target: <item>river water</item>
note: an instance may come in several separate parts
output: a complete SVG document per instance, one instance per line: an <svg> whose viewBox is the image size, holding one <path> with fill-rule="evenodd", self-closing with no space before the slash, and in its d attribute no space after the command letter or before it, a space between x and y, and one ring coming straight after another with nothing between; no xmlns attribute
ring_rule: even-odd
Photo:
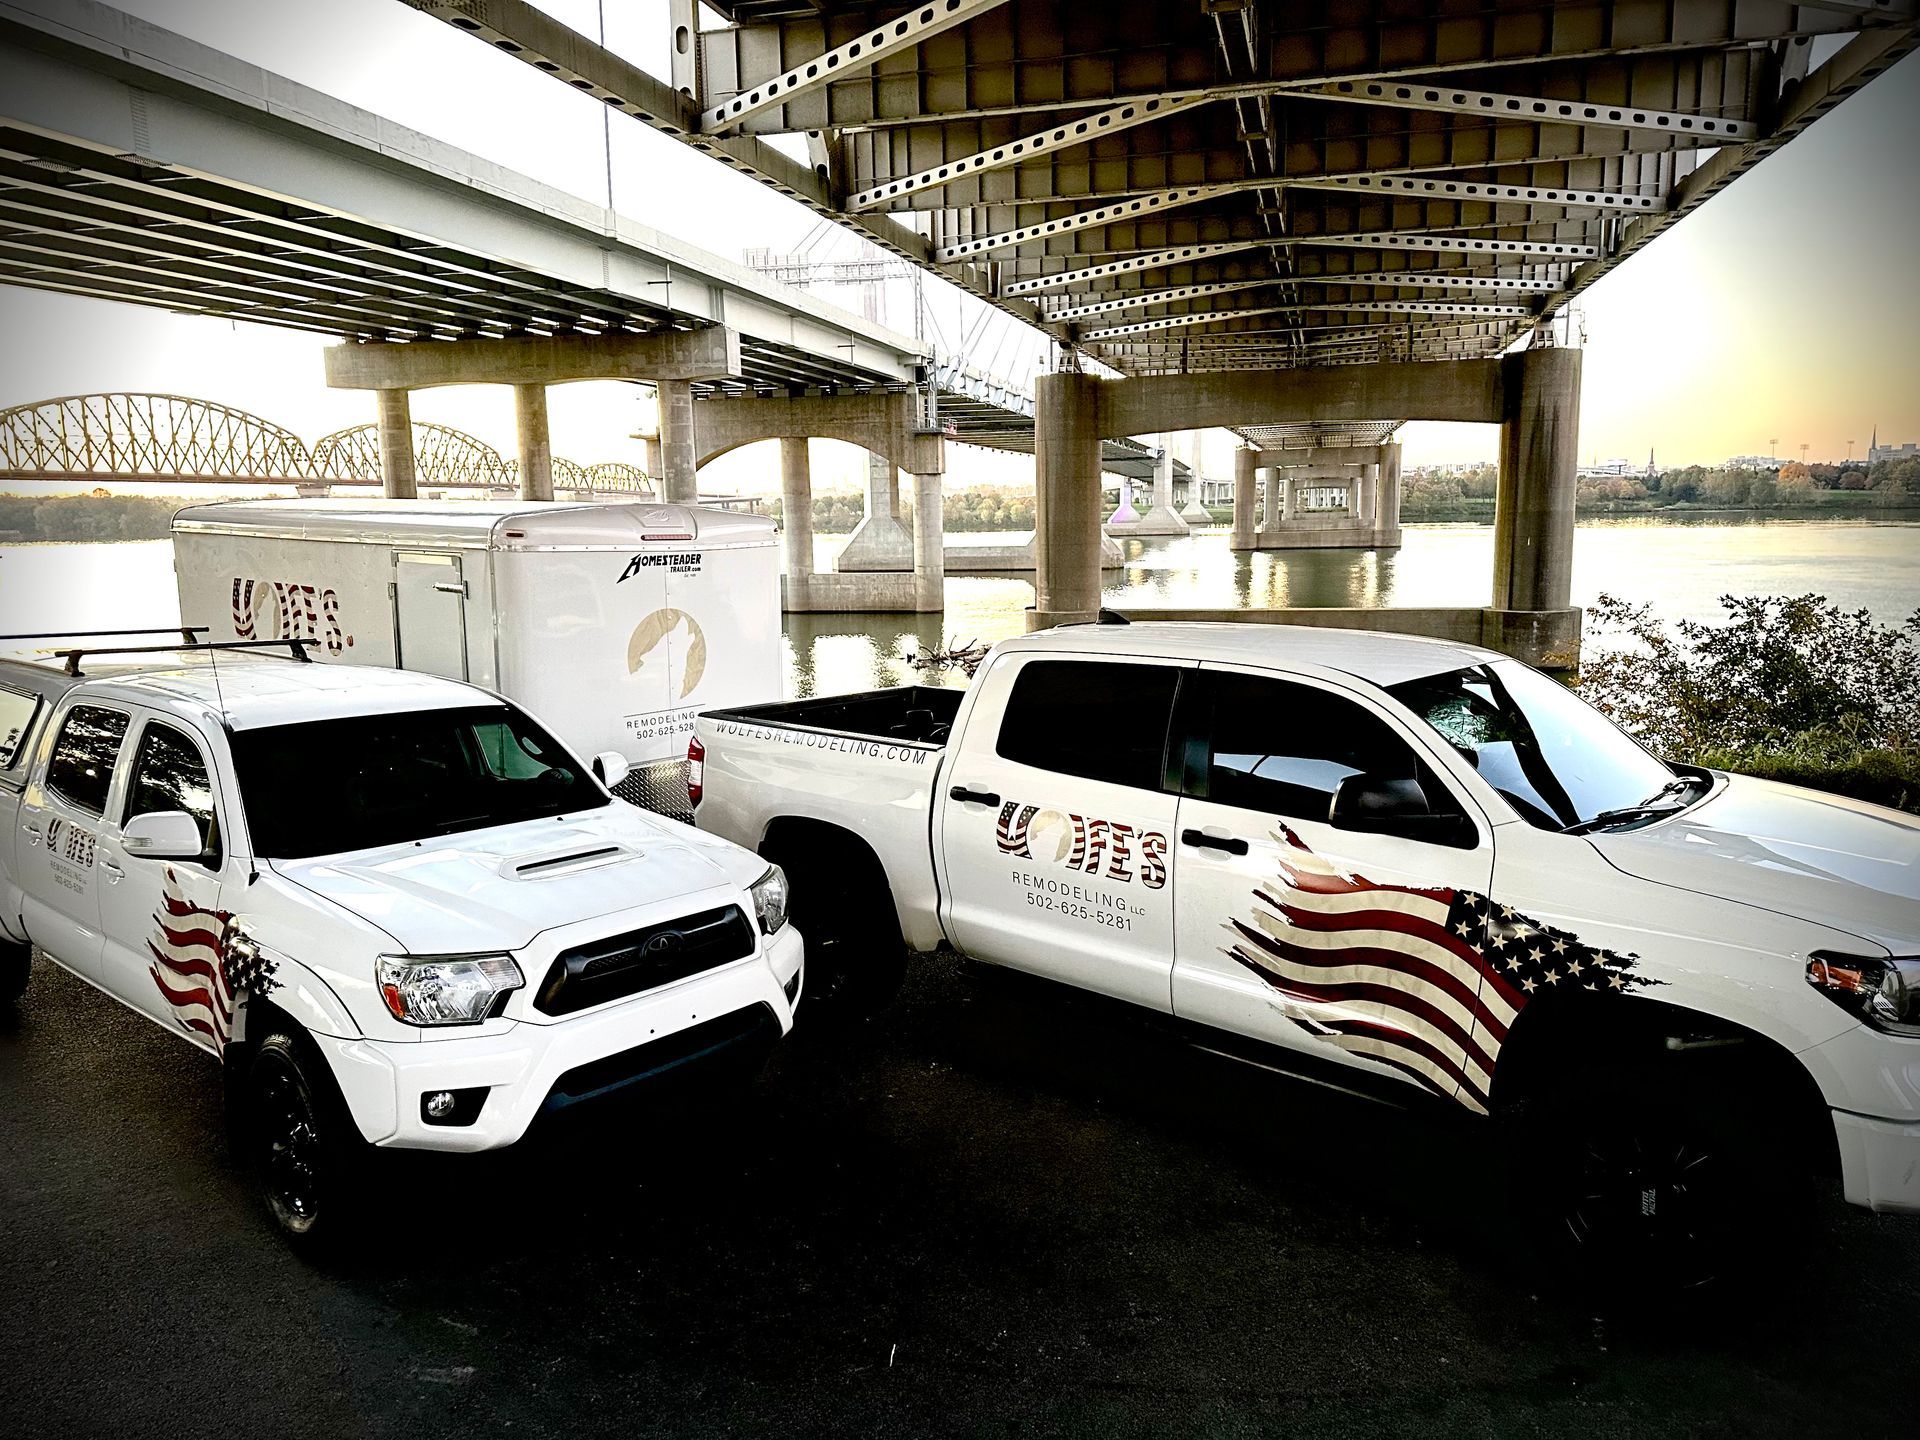
<svg viewBox="0 0 1920 1440"><path fill-rule="evenodd" d="M1715 619L1718 596L1819 593L1845 608L1866 608L1883 624L1898 623L1920 607L1920 523L1625 521L1582 522L1575 535L1574 603L1589 604L1603 592L1650 606L1663 618ZM1235 554L1222 527L1172 539L1127 539L1125 572L1110 572L1104 602L1114 607L1373 606L1485 605L1490 600L1492 531L1480 525L1407 526L1400 552L1306 551ZM945 616L794 615L786 618L786 694L791 697L911 682L918 677L904 658L918 648L949 640L990 642L1023 632L1033 588L1019 576L950 576ZM170 541L0 547L0 633L174 624L179 619ZM1025 541L1024 534L951 535L949 548ZM827 570L846 537L819 537L817 564Z"/></svg>

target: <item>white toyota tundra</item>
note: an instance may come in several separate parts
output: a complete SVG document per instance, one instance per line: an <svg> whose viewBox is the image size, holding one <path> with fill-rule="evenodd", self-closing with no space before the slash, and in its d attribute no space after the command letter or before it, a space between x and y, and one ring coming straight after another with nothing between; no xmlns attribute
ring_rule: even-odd
<svg viewBox="0 0 1920 1440"><path fill-rule="evenodd" d="M1381 634L1252 625L1125 624L1111 618L999 644L966 691L919 687L714 712L698 719L689 765L698 825L784 865L811 951L813 991L872 1005L896 986L904 952L942 946L1156 1011L1209 1047L1339 1085L1512 1123L1517 1176L1544 1238L1664 1285L1703 1280L1789 1234L1783 1209L1814 1171L1838 1172L1848 1201L1880 1211L1920 1211L1920 821L1889 809L1656 759L1565 687L1521 664L1472 646Z"/></svg>
<svg viewBox="0 0 1920 1440"><path fill-rule="evenodd" d="M302 663L300 641L269 658L244 645L90 651L81 640L52 660L0 662L0 1004L20 997L35 950L223 1062L234 1132L278 1224L292 1237L324 1237L365 1190L352 1182L372 1147L476 1151L515 1143L539 1117L681 1070L694 1077L726 1064L749 1070L790 1027L802 980L802 939L786 920L784 876L745 849L610 798L625 763L612 753L585 765L517 706L473 686L410 672Z"/></svg>

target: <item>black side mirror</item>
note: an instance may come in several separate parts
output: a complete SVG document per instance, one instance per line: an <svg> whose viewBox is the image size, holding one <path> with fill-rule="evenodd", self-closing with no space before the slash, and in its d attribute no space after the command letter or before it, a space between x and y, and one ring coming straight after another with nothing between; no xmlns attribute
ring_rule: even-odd
<svg viewBox="0 0 1920 1440"><path fill-rule="evenodd" d="M1340 782L1330 804L1328 822L1333 828L1352 832L1395 835L1407 839L1460 847L1472 846L1478 833L1465 815L1434 812L1418 780L1363 773L1347 776Z"/></svg>

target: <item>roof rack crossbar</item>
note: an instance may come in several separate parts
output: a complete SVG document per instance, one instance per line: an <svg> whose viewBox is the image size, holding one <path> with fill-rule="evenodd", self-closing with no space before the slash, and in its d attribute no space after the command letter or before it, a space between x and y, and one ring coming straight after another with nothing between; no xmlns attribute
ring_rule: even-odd
<svg viewBox="0 0 1920 1440"><path fill-rule="evenodd" d="M52 655L65 661L65 674L78 679L82 673L79 667L82 658L89 654L135 654L219 651L225 650L248 651L287 647L292 658L302 663L313 663L307 649L320 643L315 638L289 637L284 639L227 641L223 642L198 641L182 645L116 646L54 650Z"/></svg>
<svg viewBox="0 0 1920 1440"><path fill-rule="evenodd" d="M195 641L194 636L208 634L210 626L179 626L114 629L85 631L68 630L0 635L0 642L66 639L92 639L119 636L178 634L188 645L198 645L206 642Z"/></svg>

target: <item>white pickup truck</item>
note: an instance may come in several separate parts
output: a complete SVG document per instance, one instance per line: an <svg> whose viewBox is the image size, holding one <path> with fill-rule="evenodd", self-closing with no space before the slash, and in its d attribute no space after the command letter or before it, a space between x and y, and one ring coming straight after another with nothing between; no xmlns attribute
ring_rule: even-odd
<svg viewBox="0 0 1920 1440"><path fill-rule="evenodd" d="M811 952L813 987L885 999L907 950L951 949L1156 1011L1205 1046L1354 1090L1514 1121L1516 1170L1542 1237L1664 1287L1742 1264L1740 1244L1780 1240L1781 1208L1816 1170L1838 1171L1850 1202L1882 1211L1920 1211L1920 822L1898 812L1771 783L1661 762L1561 685L1516 662L1471 646L1380 634L1248 625L1127 624L1114 617L999 644L966 690L914 688L720 711L699 718L690 757L697 825L785 865Z"/></svg>
<svg viewBox="0 0 1920 1440"><path fill-rule="evenodd" d="M802 980L802 939L786 921L783 875L744 849L609 798L626 764L614 753L584 764L520 709L481 688L412 672L303 663L297 640L272 659L239 645L87 652L80 641L54 661L0 661L0 1004L19 999L35 950L223 1062L234 1134L281 1229L312 1244L339 1227L368 1189L353 1182L374 1147L476 1152L516 1142L538 1118L673 1072L753 1067L790 1027Z"/></svg>

